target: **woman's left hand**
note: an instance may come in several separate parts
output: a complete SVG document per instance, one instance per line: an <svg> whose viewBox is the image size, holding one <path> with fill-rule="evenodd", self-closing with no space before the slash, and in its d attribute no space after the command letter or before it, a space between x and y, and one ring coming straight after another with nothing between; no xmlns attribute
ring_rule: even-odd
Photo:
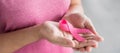
<svg viewBox="0 0 120 53"><path fill-rule="evenodd" d="M85 14L80 14L80 13L70 13L65 15L63 18L69 21L74 27L77 27L77 28L87 28L87 29L91 30L94 36L94 40L91 40L97 43L97 42L100 42L103 41L103 38L97 33L97 31L95 30L95 28L92 23L90 19ZM82 48L81 47L79 48L80 51L91 51L92 48L91 46L86 46L86 47ZM75 42L77 42L76 40ZM78 48L76 47L78 49ZM88 40L89 41L89 40ZM79 42L78 42L79 43ZM79 45L79 44L78 45ZM97 45L96 45L97 46Z"/></svg>

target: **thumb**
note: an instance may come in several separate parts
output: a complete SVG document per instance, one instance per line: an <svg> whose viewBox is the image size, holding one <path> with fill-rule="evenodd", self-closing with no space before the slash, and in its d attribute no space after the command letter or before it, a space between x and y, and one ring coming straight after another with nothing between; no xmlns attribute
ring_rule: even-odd
<svg viewBox="0 0 120 53"><path fill-rule="evenodd" d="M103 37L102 38L96 30L94 26L91 21L89 21L85 23L85 27L93 32L94 35L95 33L95 39L100 42L102 42L104 40Z"/></svg>

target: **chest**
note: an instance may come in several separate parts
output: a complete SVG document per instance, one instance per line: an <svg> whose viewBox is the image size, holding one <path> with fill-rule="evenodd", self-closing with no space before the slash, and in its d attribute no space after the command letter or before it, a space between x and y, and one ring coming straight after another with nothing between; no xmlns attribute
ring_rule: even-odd
<svg viewBox="0 0 120 53"><path fill-rule="evenodd" d="M63 16L63 15L67 10L69 6L70 2L70 0L0 0L0 22L2 21L7 24L4 25L7 27L5 27L7 30L10 29L20 28L31 25L38 23L41 23L48 20L56 20Z"/></svg>

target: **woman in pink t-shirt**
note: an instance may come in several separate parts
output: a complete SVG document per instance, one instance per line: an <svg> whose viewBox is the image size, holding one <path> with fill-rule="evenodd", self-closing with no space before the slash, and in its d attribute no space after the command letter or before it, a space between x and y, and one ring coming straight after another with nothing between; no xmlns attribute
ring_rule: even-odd
<svg viewBox="0 0 120 53"><path fill-rule="evenodd" d="M102 37L100 37L93 26L91 22L84 13L81 4L81 0L0 0L0 53L70 53L74 52L71 50L74 49L82 51L82 52L87 51L91 51L92 47L94 48L98 46L97 45L98 41L102 41L103 40ZM83 34L83 36L85 36L86 41L82 42L79 42L74 39L73 38L70 33L60 30L58 26L58 22L62 17L69 21L73 26L82 28L86 28L90 29L93 33L92 35L90 34ZM87 39L90 37L92 37L92 39ZM94 34L94 38L93 36Z"/></svg>

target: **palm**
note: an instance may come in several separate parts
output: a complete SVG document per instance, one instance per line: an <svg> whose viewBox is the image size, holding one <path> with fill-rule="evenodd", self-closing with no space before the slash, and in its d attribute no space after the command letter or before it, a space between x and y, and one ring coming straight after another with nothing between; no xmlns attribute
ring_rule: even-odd
<svg viewBox="0 0 120 53"><path fill-rule="evenodd" d="M85 15L75 14L70 14L66 16L63 17L70 22L74 27L81 28L86 28L92 31L95 36L95 40L98 41L102 41L104 39L100 36L99 36L94 27L92 24L91 20L86 16ZM87 47L89 51L90 49L89 45L88 47ZM84 49L86 49L85 47ZM83 49L83 48L82 47L82 49Z"/></svg>
<svg viewBox="0 0 120 53"><path fill-rule="evenodd" d="M78 15L80 14L70 14L70 15L63 18L67 19L73 26L77 27L84 28L85 22L87 22L86 18L83 18L85 17Z"/></svg>

